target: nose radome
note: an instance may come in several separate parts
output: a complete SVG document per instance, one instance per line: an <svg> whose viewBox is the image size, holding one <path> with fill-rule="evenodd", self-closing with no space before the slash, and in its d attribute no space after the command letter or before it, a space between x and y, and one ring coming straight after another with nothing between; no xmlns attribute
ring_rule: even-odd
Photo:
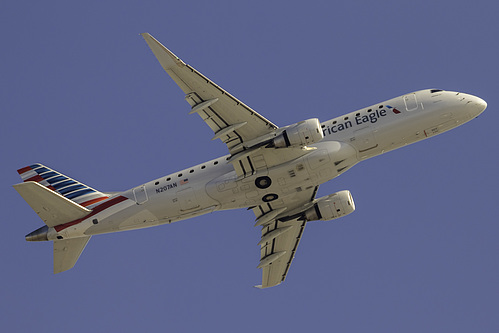
<svg viewBox="0 0 499 333"><path fill-rule="evenodd" d="M481 107L482 111L480 113L484 111L487 107L487 102L484 100L478 97L476 97L477 99L477 104Z"/></svg>
<svg viewBox="0 0 499 333"><path fill-rule="evenodd" d="M476 96L472 96L472 102L476 109L476 113L475 116L477 116L483 112L487 107L487 105L486 101Z"/></svg>
<svg viewBox="0 0 499 333"><path fill-rule="evenodd" d="M487 104L484 100L479 97L470 94L462 93L457 93L456 96L460 102L470 114L473 118L478 116L486 109L487 105Z"/></svg>

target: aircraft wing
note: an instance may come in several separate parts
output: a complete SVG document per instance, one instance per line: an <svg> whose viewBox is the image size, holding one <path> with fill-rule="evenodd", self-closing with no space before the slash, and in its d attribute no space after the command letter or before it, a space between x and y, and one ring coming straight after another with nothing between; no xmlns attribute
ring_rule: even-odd
<svg viewBox="0 0 499 333"><path fill-rule="evenodd" d="M265 149L266 141L275 137L278 127L226 91L192 67L184 62L148 33L142 33L143 37L163 68L183 91L186 95L185 99L191 106L191 113L197 113L214 132L212 140L219 139L226 144L231 154L229 162L233 164L238 177L243 178L252 176L258 173L265 173L267 169L284 162L298 158L309 152L301 148L274 149Z"/></svg>
<svg viewBox="0 0 499 333"><path fill-rule="evenodd" d="M278 285L284 281L294 258L306 225L306 221L302 220L300 212L306 209L308 204L313 201L319 186L295 193L292 197L285 198L274 203L269 203L253 208L253 211L257 217L257 221L256 225L262 225L261 239L258 245L260 245L260 262L257 268L262 268L262 284L255 287L262 288L266 288Z"/></svg>
<svg viewBox="0 0 499 333"><path fill-rule="evenodd" d="M164 69L183 91L186 95L185 99L191 106L191 113L198 113L215 134L213 140L219 138L227 145L232 155L242 149L242 143L272 132L278 127L236 98L179 58L148 33L141 34Z"/></svg>
<svg viewBox="0 0 499 333"><path fill-rule="evenodd" d="M274 233L282 233L269 241L265 241L261 246L261 261L257 268L262 268L262 283L258 288L265 288L275 286L285 281L285 279L295 255L299 243L307 222L294 220L286 222L276 221L262 229L262 241L266 235Z"/></svg>

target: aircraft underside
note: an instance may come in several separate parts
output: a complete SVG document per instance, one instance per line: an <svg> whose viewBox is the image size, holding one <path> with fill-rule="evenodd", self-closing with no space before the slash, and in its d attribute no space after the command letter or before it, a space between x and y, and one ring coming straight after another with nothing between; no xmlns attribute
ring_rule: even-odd
<svg viewBox="0 0 499 333"><path fill-rule="evenodd" d="M345 189L316 199L319 185L339 176L361 161L450 130L478 116L488 106L482 99L468 94L432 89L418 91L401 96L322 122L315 117L280 128L184 62L150 35L146 33L142 35L161 65L183 92L190 108L189 114L196 114L214 131L213 139L220 140L228 147L228 155L162 177L120 193L101 192L46 166L36 163L18 170L23 182L13 186L46 224L26 236L27 241L53 241L54 259L54 274L73 268L92 235L149 227L178 221L220 210L250 208L255 216L255 226L261 228L260 261L256 268L262 269L262 288L272 287L284 281L294 258L307 222L316 220L329 221L348 215L356 209L351 193Z"/></svg>

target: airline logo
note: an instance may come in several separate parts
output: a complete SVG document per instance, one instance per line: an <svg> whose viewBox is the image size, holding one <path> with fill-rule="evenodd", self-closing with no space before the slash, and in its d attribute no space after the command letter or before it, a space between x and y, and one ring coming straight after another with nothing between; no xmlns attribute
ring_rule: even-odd
<svg viewBox="0 0 499 333"><path fill-rule="evenodd" d="M77 203L82 206L87 207L109 198L110 197L60 173L41 164L34 164L18 170L18 172L24 182L32 181L36 182L61 195Z"/></svg>
<svg viewBox="0 0 499 333"><path fill-rule="evenodd" d="M399 110L388 105L385 106L390 109L395 114L400 114L401 112Z"/></svg>

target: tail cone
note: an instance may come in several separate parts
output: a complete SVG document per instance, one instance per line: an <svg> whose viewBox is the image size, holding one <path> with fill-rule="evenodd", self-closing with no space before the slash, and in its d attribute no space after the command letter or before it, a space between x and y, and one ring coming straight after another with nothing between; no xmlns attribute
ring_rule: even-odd
<svg viewBox="0 0 499 333"><path fill-rule="evenodd" d="M48 234L48 227L46 226L44 226L32 232L25 236L27 242L28 241L48 241L47 232Z"/></svg>

